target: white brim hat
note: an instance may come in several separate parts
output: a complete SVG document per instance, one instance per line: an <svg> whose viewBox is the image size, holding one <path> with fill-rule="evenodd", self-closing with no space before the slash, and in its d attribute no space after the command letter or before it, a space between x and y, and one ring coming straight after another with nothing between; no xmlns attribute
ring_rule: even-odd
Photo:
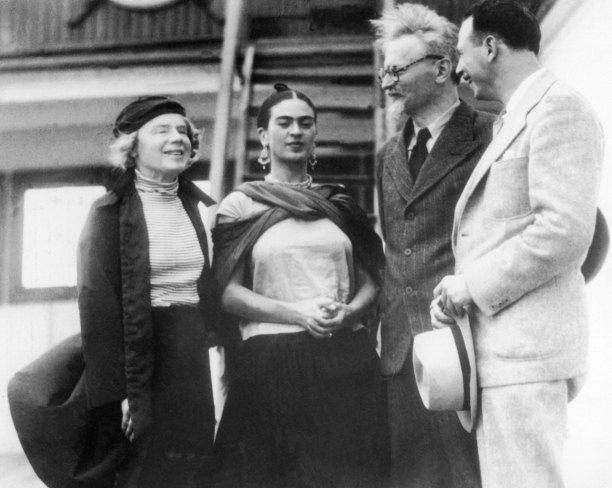
<svg viewBox="0 0 612 488"><path fill-rule="evenodd" d="M437 411L457 411L462 426L470 433L475 423L477 400L477 376L473 341L467 312L463 317L455 318L458 324L429 331L414 336L413 355L413 365L417 386L424 405L427 409Z"/></svg>

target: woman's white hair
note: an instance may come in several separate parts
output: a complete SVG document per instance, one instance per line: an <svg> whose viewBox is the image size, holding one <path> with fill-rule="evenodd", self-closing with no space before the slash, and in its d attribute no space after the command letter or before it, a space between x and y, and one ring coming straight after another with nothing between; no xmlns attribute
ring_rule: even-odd
<svg viewBox="0 0 612 488"><path fill-rule="evenodd" d="M458 32L458 27L445 17L438 14L433 10L421 4L404 3L390 8L385 9L381 17L370 22L375 29L377 39L376 44L378 48L384 50L387 43L405 35L413 35L419 38L427 46L428 54L442 55L450 59L454 71L457 65L458 57L456 48Z"/></svg>
<svg viewBox="0 0 612 488"><path fill-rule="evenodd" d="M137 131L129 133L122 133L110 144L108 160L111 164L125 169L130 169L136 166L137 152ZM201 131L196 128L190 120L184 117L187 124L187 134L191 143L190 165L194 163L199 148Z"/></svg>

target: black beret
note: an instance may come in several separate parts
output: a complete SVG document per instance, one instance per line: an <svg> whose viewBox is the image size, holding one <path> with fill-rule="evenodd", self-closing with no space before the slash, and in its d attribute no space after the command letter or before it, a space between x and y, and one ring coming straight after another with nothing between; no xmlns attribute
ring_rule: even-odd
<svg viewBox="0 0 612 488"><path fill-rule="evenodd" d="M126 134L134 132L151 120L160 115L168 113L174 113L185 116L186 112L185 108L177 101L164 96L148 96L139 98L125 107L120 113L116 119L113 133L117 138L121 133Z"/></svg>

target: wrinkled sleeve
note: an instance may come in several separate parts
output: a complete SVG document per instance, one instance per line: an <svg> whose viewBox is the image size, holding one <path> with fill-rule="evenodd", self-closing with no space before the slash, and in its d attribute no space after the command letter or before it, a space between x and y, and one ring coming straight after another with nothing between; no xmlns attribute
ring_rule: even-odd
<svg viewBox="0 0 612 488"><path fill-rule="evenodd" d="M594 232L597 199L603 154L603 139L600 124L588 106L576 94L560 94L546 98L530 116L531 131L527 173L528 193L532 221L518 233L493 250L471 263L463 271L469 289L478 307L486 314L493 315L573 265L578 269L587 251Z"/></svg>

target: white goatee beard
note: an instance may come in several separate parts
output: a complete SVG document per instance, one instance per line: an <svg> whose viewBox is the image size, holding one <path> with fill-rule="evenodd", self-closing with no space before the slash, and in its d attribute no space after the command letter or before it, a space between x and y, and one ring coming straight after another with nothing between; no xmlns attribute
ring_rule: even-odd
<svg viewBox="0 0 612 488"><path fill-rule="evenodd" d="M408 117L405 111L404 100L402 99L395 99L387 108L387 121L388 125L392 132L396 132L401 129L405 122Z"/></svg>

